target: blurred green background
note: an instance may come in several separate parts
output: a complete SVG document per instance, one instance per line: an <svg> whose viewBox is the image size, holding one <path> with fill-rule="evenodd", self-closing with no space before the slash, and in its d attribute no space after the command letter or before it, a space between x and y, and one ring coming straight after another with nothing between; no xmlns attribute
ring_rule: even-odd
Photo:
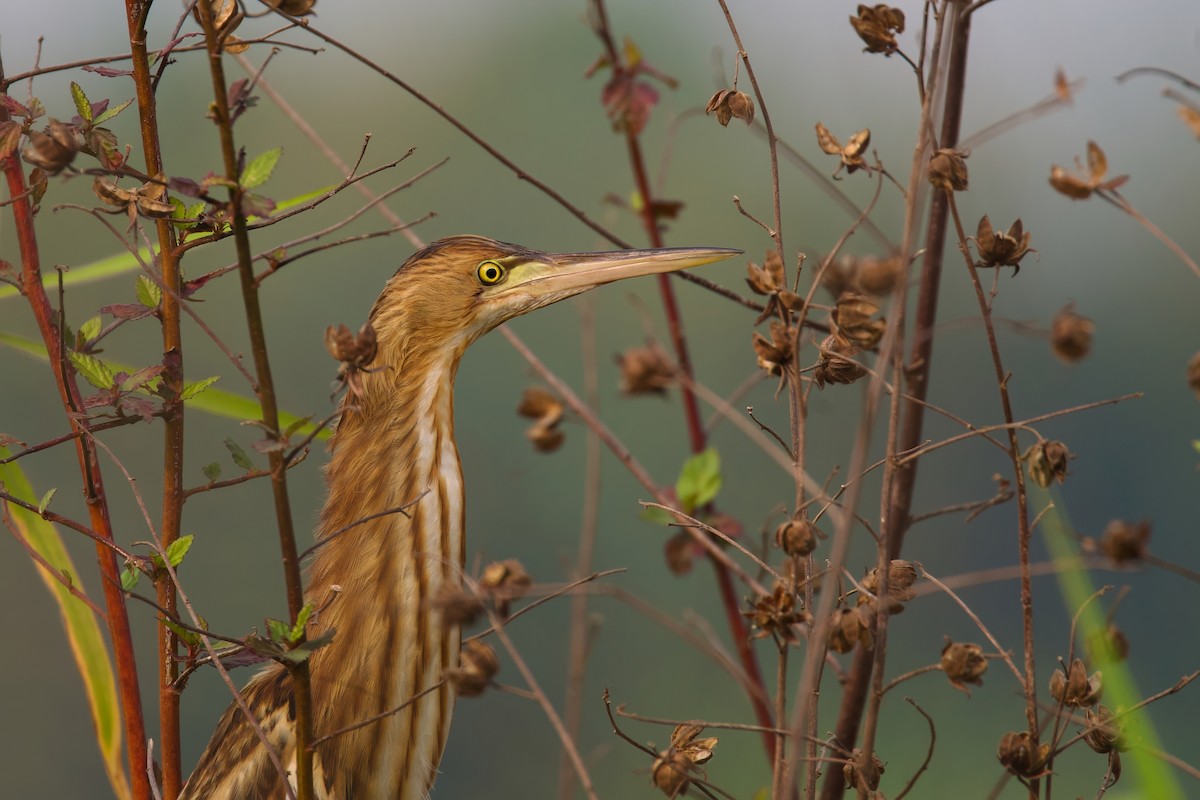
<svg viewBox="0 0 1200 800"><path fill-rule="evenodd" d="M1112 174L1131 174L1124 196L1191 253L1200 254L1197 144L1153 77L1117 84L1112 77L1134 66L1158 66L1200 79L1199 8L1183 1L1128 4L1002 0L978 14L971 53L964 135L1049 95L1057 67L1088 81L1073 106L1010 131L971 153L971 190L958 200L970 225L986 212L998 227L1022 217L1037 249L1015 280L1003 274L996 315L1040 331L1068 300L1097 323L1094 353L1077 367L1059 364L1043 337L1003 325L1001 336L1018 418L1138 390L1145 398L1038 426L1078 454L1061 497L1078 532L1097 536L1111 518L1153 519L1155 554L1197 568L1197 402L1184 383L1185 364L1200 345L1200 281L1134 222L1098 200L1071 202L1046 185L1051 163L1068 164L1094 138L1108 154ZM633 242L644 243L638 222L602 199L633 190L623 139L612 133L598 98L605 76L582 76L600 51L579 2L326 2L315 23L410 81L520 164ZM407 95L337 52L310 54L284 49L266 76L343 157L352 161L366 133L373 134L366 166L416 154L371 184L381 190L450 155L449 163L390 203L405 218L438 213L417 231L424 240L470 231L553 251L602 247L595 235ZM758 260L770 241L729 202L733 194L763 220L771 215L765 143L736 121L726 130L696 112L732 68L733 45L717 4L686 0L613 0L608 7L615 32L632 36L652 64L681 82L663 95L643 141L663 197L686 201L667 244L738 246ZM531 373L501 337L492 335L471 349L458 378L457 429L469 490L469 563L515 556L541 581L561 580L574 558L583 498L584 428L572 423L565 448L549 457L532 452L514 409ZM864 55L846 20L855 3L755 2L733 7L779 133L825 171L835 166L816 149L812 128L819 119L841 138L868 125L881 158L902 181L910 160L917 106L911 73L901 60ZM9 652L0 662L0 796L103 798L107 790L75 672L55 610L24 552L7 536L0 562L0 621ZM591 603L599 625L588 668L581 747L602 797L653 797L646 759L611 735L599 697L603 688L638 712L667 717L751 721L748 705L721 669L625 606L601 597ZM413 249L395 235L327 252L291 265L266 283L267 326L284 407L299 414L327 414L333 366L321 343L326 324L361 325L378 289ZM926 725L897 695L910 695L938 721L938 747L917 797L983 797L1000 773L993 750L1003 732L1023 727L1023 706L1012 678L996 667L970 700L934 674L889 697L878 750L888 764L882 788L891 797L921 762ZM273 518L264 484L197 496L187 507L185 530L197 536L184 573L193 600L215 630L237 634L285 612ZM553 797L558 774L558 742L535 704L495 692L460 704L435 797ZM726 639L709 568L673 578L660 555L667 534L636 519L645 492L606 454L596 568L627 567L611 581L675 616L699 615ZM650 281L597 292L601 415L660 481L672 483L687 448L676 392L663 400L620 398L612 354L643 341L640 297L664 335ZM1198 587L1170 573L1134 572L1096 578L1133 587L1116 617L1132 644L1132 668L1145 694L1164 688L1200 663ZM41 35L43 65L123 51L127 37L122 4L61 0L36 4L2 0L3 60L9 75L30 68ZM947 262L931 400L979 424L1001 419L992 371L967 278L955 253ZM699 380L726 395L755 372L748 313L691 285L676 283ZM158 93L169 172L196 178L220 167L216 136L205 115L211 89L199 54L168 68ZM1016 563L1014 508L1010 503L971 523L945 516L911 531L905 552L940 576ZM752 543L793 491L788 476L726 423L712 435L727 468L720 506L742 522ZM267 193L280 199L334 183L340 176L265 97L237 126L249 155L281 144L285 152ZM65 424L45 366L0 349L0 430L30 443L59 435ZM81 265L121 250L111 234L79 212L49 208L60 202L94 203L86 180L54 180L39 219L43 265ZM1006 463L996 449L969 442L923 461L916 511L989 496ZM889 675L936 661L945 636L975 642L981 635L946 598L930 596L893 621ZM850 222L809 179L782 166L785 245L817 258ZM862 386L834 386L812 395L809 464L818 480L847 459ZM562 700L568 603L560 600L511 626L512 633L551 698ZM512 324L553 369L577 387L582 379L578 299ZM757 738L725 732L709 767L710 778L738 798L750 798L769 776ZM184 693L186 766L193 764L229 697L215 674L202 674ZM1051 577L1034 584L1041 686L1066 646L1070 616ZM253 430L193 413L188 418L187 483L200 484L203 464L229 461L221 440L253 441ZM131 81L75 72L37 78L33 89L54 117L73 115L66 81L79 80L92 99L132 97ZM1021 646L1017 586L1010 581L962 592L1007 647ZM158 426L136 426L107 436L153 501L161 459ZM38 488L58 487L56 510L82 516L73 454L62 448L21 462ZM1194 764L1200 759L1189 711L1195 708L1195 688L1153 708L1165 749ZM240 352L246 347L236 286L228 280L209 285L197 310ZM75 326L106 304L133 301L132 276L71 291L66 315ZM342 218L361 203L350 191L318 211L261 233L256 251ZM124 327L106 343L108 357L143 365L159 358L158 331L145 322ZM1058 763L1062 796L1095 793L1104 759L1078 747ZM225 389L246 391L223 357L188 323L187 376L220 375ZM320 449L291 478L296 519L314 521L323 495ZM123 543L149 539L127 489L111 469L107 478ZM136 603L130 611L141 638L146 709L154 722L152 615ZM788 416L768 381L741 402L783 431ZM34 336L29 311L13 299L0 302L0 330ZM233 260L231 246L192 251L184 265L191 276ZM897 240L904 204L887 188L874 220ZM167 41L178 6L163 3L152 13L152 46ZM740 291L744 267L735 262L705 268L704 275ZM100 595L89 545L70 540L90 593ZM10 217L2 214L0 258L19 261ZM868 201L874 185L859 173L841 185L860 204ZM629 734L665 746L670 730L628 723ZM123 141L136 142L135 115L128 111L112 125ZM872 557L860 537L848 567L859 574ZM901 43L912 53L919 4L904 2L911 24ZM952 435L956 427L932 416L927 437ZM877 483L871 483L860 510L876 518ZM831 727L837 696L829 686L821 732ZM1138 796L1128 776L1107 797ZM846 250L871 253L872 243L860 233ZM241 34L275 27L265 20L247 23ZM355 231L383 226L368 214ZM500 679L520 682L506 661Z"/></svg>

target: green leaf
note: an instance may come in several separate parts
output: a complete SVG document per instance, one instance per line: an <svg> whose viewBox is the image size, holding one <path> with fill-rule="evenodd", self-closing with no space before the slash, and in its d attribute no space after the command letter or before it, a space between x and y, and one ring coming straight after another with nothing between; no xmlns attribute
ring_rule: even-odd
<svg viewBox="0 0 1200 800"><path fill-rule="evenodd" d="M113 118L132 104L133 98L116 107L110 107L93 120L93 125L100 125Z"/></svg>
<svg viewBox="0 0 1200 800"><path fill-rule="evenodd" d="M282 153L282 147L277 147L263 153L256 157L247 164L241 176L240 184L243 189L251 189L262 185L269 179Z"/></svg>
<svg viewBox="0 0 1200 800"><path fill-rule="evenodd" d="M82 119L89 123L93 123L93 114L91 105L82 87L77 83L73 81L70 84L70 89L76 108L77 112Z"/></svg>
<svg viewBox="0 0 1200 800"><path fill-rule="evenodd" d="M221 474L221 469L220 464L216 462L212 462L201 469L209 483L215 483L219 478Z"/></svg>
<svg viewBox="0 0 1200 800"><path fill-rule="evenodd" d="M95 338L99 333L102 328L102 321L100 316L94 316L81 324L78 330L78 337L81 342L86 342Z"/></svg>
<svg viewBox="0 0 1200 800"><path fill-rule="evenodd" d="M172 567L178 567L181 563L192 545L195 535L189 534L181 536L175 540L167 547L166 551L167 559Z"/></svg>
<svg viewBox="0 0 1200 800"><path fill-rule="evenodd" d="M1192 440L1192 445L1195 450L1200 454L1200 439Z"/></svg>
<svg viewBox="0 0 1200 800"><path fill-rule="evenodd" d="M151 310L157 310L161 302L162 296L161 288L146 275L141 274L137 276L135 288L138 301Z"/></svg>
<svg viewBox="0 0 1200 800"><path fill-rule="evenodd" d="M52 574L38 565L35 569L58 605L68 641L90 708L96 739L113 793L119 800L128 800L131 796L123 761L121 719L113 669L98 618L86 604L73 594ZM57 574L77 574L63 541L55 527L27 509L10 504L9 509L15 532L31 550L38 553ZM35 492L17 463L0 464L0 480L11 494L31 503ZM0 447L0 460L9 455L7 448Z"/></svg>
<svg viewBox="0 0 1200 800"><path fill-rule="evenodd" d="M199 381L186 383L180 393L180 399L184 400L188 400L200 394L219 379L219 376L213 376Z"/></svg>
<svg viewBox="0 0 1200 800"><path fill-rule="evenodd" d="M162 619L164 625L176 635L182 642L191 647L195 647L201 645L201 638L198 634L168 619Z"/></svg>
<svg viewBox="0 0 1200 800"><path fill-rule="evenodd" d="M291 626L281 620L269 618L266 621L270 638L275 641L286 642L290 634Z"/></svg>
<svg viewBox="0 0 1200 800"><path fill-rule="evenodd" d="M331 643L335 632L331 629L317 637L309 640L281 654L283 658L294 663L301 663L306 660L315 651Z"/></svg>
<svg viewBox="0 0 1200 800"><path fill-rule="evenodd" d="M715 448L709 448L688 459L684 464L676 484L676 493L683 510L688 514L713 500L721 488L723 479L720 473L720 458Z"/></svg>
<svg viewBox="0 0 1200 800"><path fill-rule="evenodd" d="M311 603L306 603L302 608L297 616L297 620L290 630L288 641L293 644L301 640L305 632L306 626L314 610L314 608Z"/></svg>
<svg viewBox="0 0 1200 800"><path fill-rule="evenodd" d="M88 284L117 275L134 271L140 267L139 259L146 264L156 255L147 248L140 248L136 256L127 251L80 266L74 266L68 271L62 274L63 287ZM48 290L57 291L58 274L53 270L43 277L43 284ZM20 295L16 287L7 284L0 284L0 299Z"/></svg>
<svg viewBox="0 0 1200 800"><path fill-rule="evenodd" d="M123 591L129 592L136 588L140 579L141 572L132 563L127 563L123 569L120 576L121 584Z"/></svg>
<svg viewBox="0 0 1200 800"><path fill-rule="evenodd" d="M38 505L38 512L39 516L43 516L46 509L57 490L57 488L51 488L41 498Z"/></svg>
<svg viewBox="0 0 1200 800"><path fill-rule="evenodd" d="M110 367L98 358L87 354L71 351L66 354L77 371L95 388L105 390L112 388L114 381L114 372Z"/></svg>
<svg viewBox="0 0 1200 800"><path fill-rule="evenodd" d="M231 438L226 438L223 443L229 451L236 466L248 470L253 469L253 463L241 446Z"/></svg>

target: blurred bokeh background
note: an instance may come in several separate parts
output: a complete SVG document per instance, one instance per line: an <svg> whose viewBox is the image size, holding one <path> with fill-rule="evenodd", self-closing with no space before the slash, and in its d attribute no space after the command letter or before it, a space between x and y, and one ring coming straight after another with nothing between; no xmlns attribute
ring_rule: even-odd
<svg viewBox="0 0 1200 800"><path fill-rule="evenodd" d="M1166 560L1197 568L1197 402L1184 380L1185 364L1200 345L1200 281L1137 224L1101 201L1071 202L1047 186L1050 164L1069 164L1093 138L1108 154L1112 173L1133 175L1123 195L1189 252L1200 255L1200 144L1160 93L1167 81L1145 76L1118 85L1113 76L1136 66L1157 66L1200 79L1200 9L1192 2L1107 3L998 0L975 20L964 135L1050 95L1056 68L1087 82L1071 106L1011 130L971 153L971 188L959 201L969 223L987 212L999 227L1021 216L1037 250L1015 279L1002 274L997 309L1006 363L1019 418L1139 390L1144 398L1039 425L1076 453L1060 506L1080 533L1096 536L1112 518L1153 520L1152 550ZM601 51L580 1L326 2L314 22L412 83L525 168L631 241L645 243L638 221L603 197L629 198L633 187L623 139L612 132L598 98L605 77L583 74ZM449 156L450 162L390 202L407 219L438 214L416 230L424 240L470 231L553 251L600 248L598 237L403 92L340 53L281 50L265 77L350 162L370 132L367 167L416 153L371 184L382 190ZM771 216L765 142L735 120L726 130L697 112L732 69L734 48L718 5L690 0L611 0L609 17L678 88L665 89L643 141L662 196L686 203L666 243L741 247L758 261L770 240L730 204L734 194L759 218ZM514 409L531 371L500 336L490 336L469 352L458 380L457 429L468 486L470 561L517 557L539 581L562 580L573 561L582 514L585 429L572 423L561 452L535 454ZM902 181L911 158L917 103L912 73L900 59L866 55L847 22L852 2L794 3L734 3L733 10L780 135L828 172L811 131L818 120L840 137L869 126L880 157ZM105 798L107 789L75 671L54 608L25 553L7 536L0 559L0 629L9 645L0 665L0 796L16 798ZM751 721L745 698L721 669L625 605L597 596L581 745L601 797L653 797L647 759L611 735L600 698L603 687L636 712L667 717ZM267 326L284 407L299 414L327 414L334 366L321 344L325 325L360 325L380 287L413 248L395 235L329 251L289 266L266 284ZM550 366L577 387L581 382L580 302L596 303L601 415L660 481L671 484L688 450L677 397L622 399L612 354L643 342L645 318L665 337L652 284L609 288L512 324ZM187 507L185 530L197 536L184 573L192 599L214 629L237 635L285 611L270 501L264 484L197 496ZM557 739L534 703L493 692L461 703L435 797L554 797L559 765ZM996 667L970 699L933 674L904 690L935 717L939 734L931 768L914 797L982 797L1000 774L993 751L1002 733L1023 727L1023 705L1011 677ZM606 453L595 566L628 568L610 581L680 619L696 614L727 640L711 572L703 563L684 579L670 575L661 555L668 532L638 520L643 490ZM1200 587L1175 575L1152 571L1097 574L1097 581L1133 586L1116 617L1132 643L1132 670L1143 693L1158 691L1199 666ZM0 0L4 68L11 74L31 68L39 36L43 65L120 52L127 46L123 6L117 2ZM969 281L954 253L947 262L931 398L980 425L1000 420L996 389ZM699 380L726 395L755 373L749 312L688 284L676 283ZM158 88L165 155L171 174L198 178L220 166L217 138L205 115L211 89L200 54L181 54ZM905 553L941 576L1016 563L1014 507L1009 503L966 525L959 516L940 517L911 531ZM726 467L719 503L756 543L792 495L790 478L727 423L712 432ZM335 183L341 176L271 102L264 98L237 124L240 141L251 155L281 144L284 156L266 190L277 200ZM60 434L65 426L48 370L23 355L0 348L0 430L32 443ZM89 181L56 179L39 218L44 266L87 264L122 249L110 233L80 212L50 209L59 202L93 203ZM998 450L970 443L940 451L922 463L916 510L991 496L993 473L1008 469ZM953 604L937 596L918 600L893 623L889 675L936 661L945 636L973 642L980 634ZM851 222L810 180L786 163L782 166L785 245L816 258ZM809 465L818 480L848 461L862 384L812 394ZM559 600L510 629L551 698L564 692L568 602ZM926 724L892 696L877 749L888 763L883 789L892 796L919 764L926 747ZM770 775L756 737L723 733L708 775L737 799L753 797ZM1066 648L1070 614L1052 577L1034 584L1041 686ZM202 483L202 465L229 460L221 440L253 441L253 430L194 412L188 417L187 483ZM215 674L201 674L184 693L187 770L230 698ZM1054 313L1070 300L1096 323L1095 348L1086 361L1066 368L1051 353L1044 334ZM32 89L56 118L74 114L66 82L78 80L93 99L133 97L130 80L70 71L38 78ZM962 592L1006 647L1021 647L1017 584L1009 580ZM56 510L82 515L74 457L63 448L21 462L40 491L57 486ZM135 426L107 436L153 501L161 462L158 426ZM1164 748L1196 765L1193 689L1153 708ZM239 351L246 346L236 285L211 283L198 310ZM348 192L317 211L259 234L257 251L348 215L362 200ZM134 301L130 275L70 292L66 316L76 325L105 304ZM224 389L247 391L219 353L189 324L188 377L221 376ZM323 496L320 447L291 477L296 519L314 521ZM156 328L129 324L106 343L108 356L143 365L160 357ZM1078 747L1059 763L1063 796L1097 791L1103 758ZM107 475L123 543L150 538L115 469ZM153 723L152 614L135 603L130 610L141 639L146 707ZM767 381L739 403L784 430L787 412ZM0 300L0 330L32 337L34 325L19 299ZM898 240L904 202L886 186L874 221ZM167 41L179 4L158 3L152 13L151 46ZM231 246L189 253L190 276L232 261ZM69 538L88 591L99 594L90 546ZM709 266L704 275L742 291L743 263ZM841 184L856 202L867 203L874 187L860 172ZM629 734L665 746L671 730L628 722ZM0 223L0 258L20 260L6 213ZM112 125L123 141L136 142L135 115L127 111ZM849 567L858 574L873 556L860 534ZM911 24L901 43L913 50L920 6L905 1ZM832 727L837 687L828 687L821 731ZM950 436L957 428L933 416L926 436ZM860 510L877 518L877 484L871 483ZM846 250L869 254L874 244L860 233ZM385 224L368 215L351 230L363 232ZM1107 796L1137 796L1128 778ZM245 32L274 28L270 19L247 22ZM500 679L520 682L507 661Z"/></svg>

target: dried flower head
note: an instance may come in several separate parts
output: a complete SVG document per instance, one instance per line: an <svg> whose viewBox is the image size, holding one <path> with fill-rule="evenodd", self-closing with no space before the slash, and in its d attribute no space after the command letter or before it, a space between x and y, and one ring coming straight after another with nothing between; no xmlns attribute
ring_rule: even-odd
<svg viewBox="0 0 1200 800"><path fill-rule="evenodd" d="M705 114L711 114L715 112L717 121L724 127L734 118L741 119L748 125L752 124L755 113L755 108L753 100L749 95L736 89L722 89L715 93L710 99L705 109Z"/></svg>
<svg viewBox="0 0 1200 800"><path fill-rule="evenodd" d="M532 387L525 390L517 410L521 416L536 420L525 433L537 451L546 453L558 450L565 438L565 433L558 427L563 418L564 408L560 400L544 388Z"/></svg>
<svg viewBox="0 0 1200 800"><path fill-rule="evenodd" d="M895 559L890 562L887 589L890 613L895 614L903 611L903 603L912 599L915 595L911 588L917 579L916 569L912 562L900 559ZM862 588L872 596L859 594L858 605L874 605L874 598L879 594L879 572L877 567L871 569L861 582Z"/></svg>
<svg viewBox="0 0 1200 800"><path fill-rule="evenodd" d="M894 34L903 33L905 26L905 16L901 10L882 4L872 6L858 5L856 16L849 17L850 23L857 34L866 45L865 52L882 53L889 56L899 48Z"/></svg>
<svg viewBox="0 0 1200 800"><path fill-rule="evenodd" d="M477 640L469 640L462 647L459 666L448 668L445 672L446 677L460 697L475 697L480 695L492 682L499 669L498 659L494 651L489 645Z"/></svg>
<svg viewBox="0 0 1200 800"><path fill-rule="evenodd" d="M752 262L748 263L746 281L751 290L758 294L768 296L768 301L763 311L755 321L755 326L771 316L785 317L784 309L791 311L799 311L803 306L803 298L788 289L783 262L776 250L767 251L763 266L760 267Z"/></svg>
<svg viewBox="0 0 1200 800"><path fill-rule="evenodd" d="M838 332L859 348L868 349L875 347L882 337L886 329L886 320L882 318L872 318L879 310L878 304L855 292L843 292L839 297L831 316L833 324Z"/></svg>
<svg viewBox="0 0 1200 800"><path fill-rule="evenodd" d="M752 609L743 612L743 616L747 617L755 630L751 637L758 638L772 636L781 641L794 644L799 642L800 636L792 627L803 623L810 618L808 614L798 603L795 593L781 583L777 583L771 595L759 597L754 603Z"/></svg>
<svg viewBox="0 0 1200 800"><path fill-rule="evenodd" d="M1069 460L1073 457L1065 444L1059 441L1046 441L1042 440L1033 445L1020 457L1027 462L1030 478L1042 488L1047 488L1055 481L1063 483L1068 473L1067 469Z"/></svg>
<svg viewBox="0 0 1200 800"><path fill-rule="evenodd" d="M357 398L362 396L361 374L370 372L369 366L377 354L377 343L376 334L369 320L354 334L343 324L327 327L324 338L327 350L334 359L340 362L336 379L337 387L346 386L352 396Z"/></svg>
<svg viewBox="0 0 1200 800"><path fill-rule="evenodd" d="M772 375L782 376L786 366L791 364L794 352L794 344L797 332L795 327L773 320L769 327L771 337L770 341L760 333L754 332L752 339L753 348L757 357L757 365Z"/></svg>
<svg viewBox="0 0 1200 800"><path fill-rule="evenodd" d="M868 255L857 258L857 286L866 294L876 296L883 296L892 292L901 278L904 266L904 261L900 256L880 257Z"/></svg>
<svg viewBox="0 0 1200 800"><path fill-rule="evenodd" d="M846 789L865 789L872 792L878 789L882 774L884 773L886 764L873 753L868 757L860 748L853 748L851 757L843 766L843 773Z"/></svg>
<svg viewBox="0 0 1200 800"><path fill-rule="evenodd" d="M80 144L75 128L68 124L51 119L44 132L34 131L29 132L29 142L22 151L22 158L27 162L41 169L48 175L56 175L71 164L80 148Z"/></svg>
<svg viewBox="0 0 1200 800"><path fill-rule="evenodd" d="M982 648L978 644L947 641L942 651L940 664L950 683L970 696L970 691L965 684L983 685L982 677L988 668L988 660L984 657Z"/></svg>
<svg viewBox="0 0 1200 800"><path fill-rule="evenodd" d="M942 148L935 151L930 160L927 176L930 182L934 187L948 192L955 191L966 191L968 187L968 172L965 161L970 152L947 148Z"/></svg>
<svg viewBox="0 0 1200 800"><path fill-rule="evenodd" d="M1142 561L1146 556L1148 543L1151 533L1151 527L1149 521L1144 520L1135 524L1118 518L1109 522L1100 538L1099 549L1114 565L1119 566Z"/></svg>
<svg viewBox="0 0 1200 800"><path fill-rule="evenodd" d="M1188 385L1196 394L1197 399L1200 400L1200 351L1196 352L1189 361L1187 368L1187 381Z"/></svg>
<svg viewBox="0 0 1200 800"><path fill-rule="evenodd" d="M467 626L473 623L479 614L483 613L485 606L481 598L474 593L455 587L447 586L440 589L429 601L431 607L441 613L443 620L451 624Z"/></svg>
<svg viewBox="0 0 1200 800"><path fill-rule="evenodd" d="M793 517L780 524L775 531L775 539L777 546L790 556L807 556L815 550L819 540L827 537L812 522L805 517Z"/></svg>
<svg viewBox="0 0 1200 800"><path fill-rule="evenodd" d="M1118 188L1128 181L1128 176L1120 176L1106 181L1108 167L1105 154L1093 140L1087 143L1087 153L1086 178L1069 171L1058 165L1052 165L1049 181L1053 188L1072 199L1086 199L1095 191L1110 191ZM1074 162L1080 173L1085 172L1085 167L1077 157Z"/></svg>
<svg viewBox="0 0 1200 800"><path fill-rule="evenodd" d="M519 560L512 559L489 563L483 570L479 582L480 588L492 597L501 616L507 617L509 601L518 599L526 594L532 584L532 580Z"/></svg>
<svg viewBox="0 0 1200 800"><path fill-rule="evenodd" d="M851 384L866 375L866 368L852 360L861 350L842 335L834 333L824 339L821 344L818 363L813 378L821 389L828 383L837 384Z"/></svg>
<svg viewBox="0 0 1200 800"><path fill-rule="evenodd" d="M1018 218L1006 232L994 232L988 216L984 215L979 222L975 239L980 258L979 267L990 267L1013 266L1015 276L1019 271L1021 259L1030 251L1029 244L1032 234L1024 231L1022 221Z"/></svg>
<svg viewBox="0 0 1200 800"><path fill-rule="evenodd" d="M651 768L651 778L653 785L662 791L667 797L672 798L685 795L692 781L693 774L699 772L699 767L709 761L718 742L718 737L698 738L704 727L693 723L685 723L677 726L672 733L669 747L659 753Z"/></svg>
<svg viewBox="0 0 1200 800"><path fill-rule="evenodd" d="M314 6L317 0L264 0L265 3L272 8L278 9L290 15L298 17L305 16L311 13Z"/></svg>
<svg viewBox="0 0 1200 800"><path fill-rule="evenodd" d="M1126 736L1120 721L1114 718L1114 714L1104 705L1099 705L1095 711L1088 709L1085 713L1085 719L1087 726L1083 734L1083 739L1095 752L1103 754L1128 750L1131 745Z"/></svg>
<svg viewBox="0 0 1200 800"><path fill-rule="evenodd" d="M839 608L833 612L831 617L826 640L830 649L842 654L849 653L860 643L866 648L873 648L873 636L871 622L858 608Z"/></svg>
<svg viewBox="0 0 1200 800"><path fill-rule="evenodd" d="M1076 313L1073 303L1069 303L1056 314L1051 325L1051 347L1056 356L1065 363L1074 363L1086 357L1090 350L1095 326L1092 320Z"/></svg>
<svg viewBox="0 0 1200 800"><path fill-rule="evenodd" d="M1089 676L1082 660L1075 657L1066 673L1061 669L1057 669L1051 677L1049 686L1051 695L1055 700L1070 708L1085 708L1094 705L1099 699L1102 693L1102 675L1098 670Z"/></svg>
<svg viewBox="0 0 1200 800"><path fill-rule="evenodd" d="M1028 731L1006 733L1003 737L997 751L998 760L1008 771L1022 778L1029 779L1036 778L1044 774L1052 746L1048 743L1037 744Z"/></svg>
<svg viewBox="0 0 1200 800"><path fill-rule="evenodd" d="M652 342L644 346L630 348L615 357L620 370L620 389L625 395L662 394L675 382L675 366L669 355L659 344Z"/></svg>
<svg viewBox="0 0 1200 800"><path fill-rule="evenodd" d="M819 147L827 154L840 156L840 163L832 176L835 180L844 167L849 175L860 169L866 169L869 173L870 167L865 160L864 156L869 146L871 134L869 129L863 129L851 135L846 145L842 146L839 141L821 122L817 122L815 126L816 134Z"/></svg>

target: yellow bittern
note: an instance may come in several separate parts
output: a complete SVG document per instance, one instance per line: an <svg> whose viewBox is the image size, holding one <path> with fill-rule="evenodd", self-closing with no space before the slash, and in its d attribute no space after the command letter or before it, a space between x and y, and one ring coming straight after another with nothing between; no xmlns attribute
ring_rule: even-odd
<svg viewBox="0 0 1200 800"><path fill-rule="evenodd" d="M377 338L377 354L356 390L343 404L327 471L328 493L317 537L322 544L312 563L306 597L321 612L309 630L310 637L335 629L333 642L310 657L316 737L394 709L419 696L399 712L321 743L313 752L316 796L328 800L424 800L432 786L449 728L454 696L444 672L459 662L460 633L428 601L441 590L460 587L464 558L464 485L453 430L453 381L462 354L474 340L507 320L597 286L629 277L667 272L724 259L741 251L711 248L549 254L476 236L458 236L439 241L414 254L390 279L369 316ZM283 800L284 782L240 708L230 705L182 794L185 800ZM288 671L273 663L250 681L242 693L288 770L295 766L294 710ZM380 513L415 501L405 515Z"/></svg>

